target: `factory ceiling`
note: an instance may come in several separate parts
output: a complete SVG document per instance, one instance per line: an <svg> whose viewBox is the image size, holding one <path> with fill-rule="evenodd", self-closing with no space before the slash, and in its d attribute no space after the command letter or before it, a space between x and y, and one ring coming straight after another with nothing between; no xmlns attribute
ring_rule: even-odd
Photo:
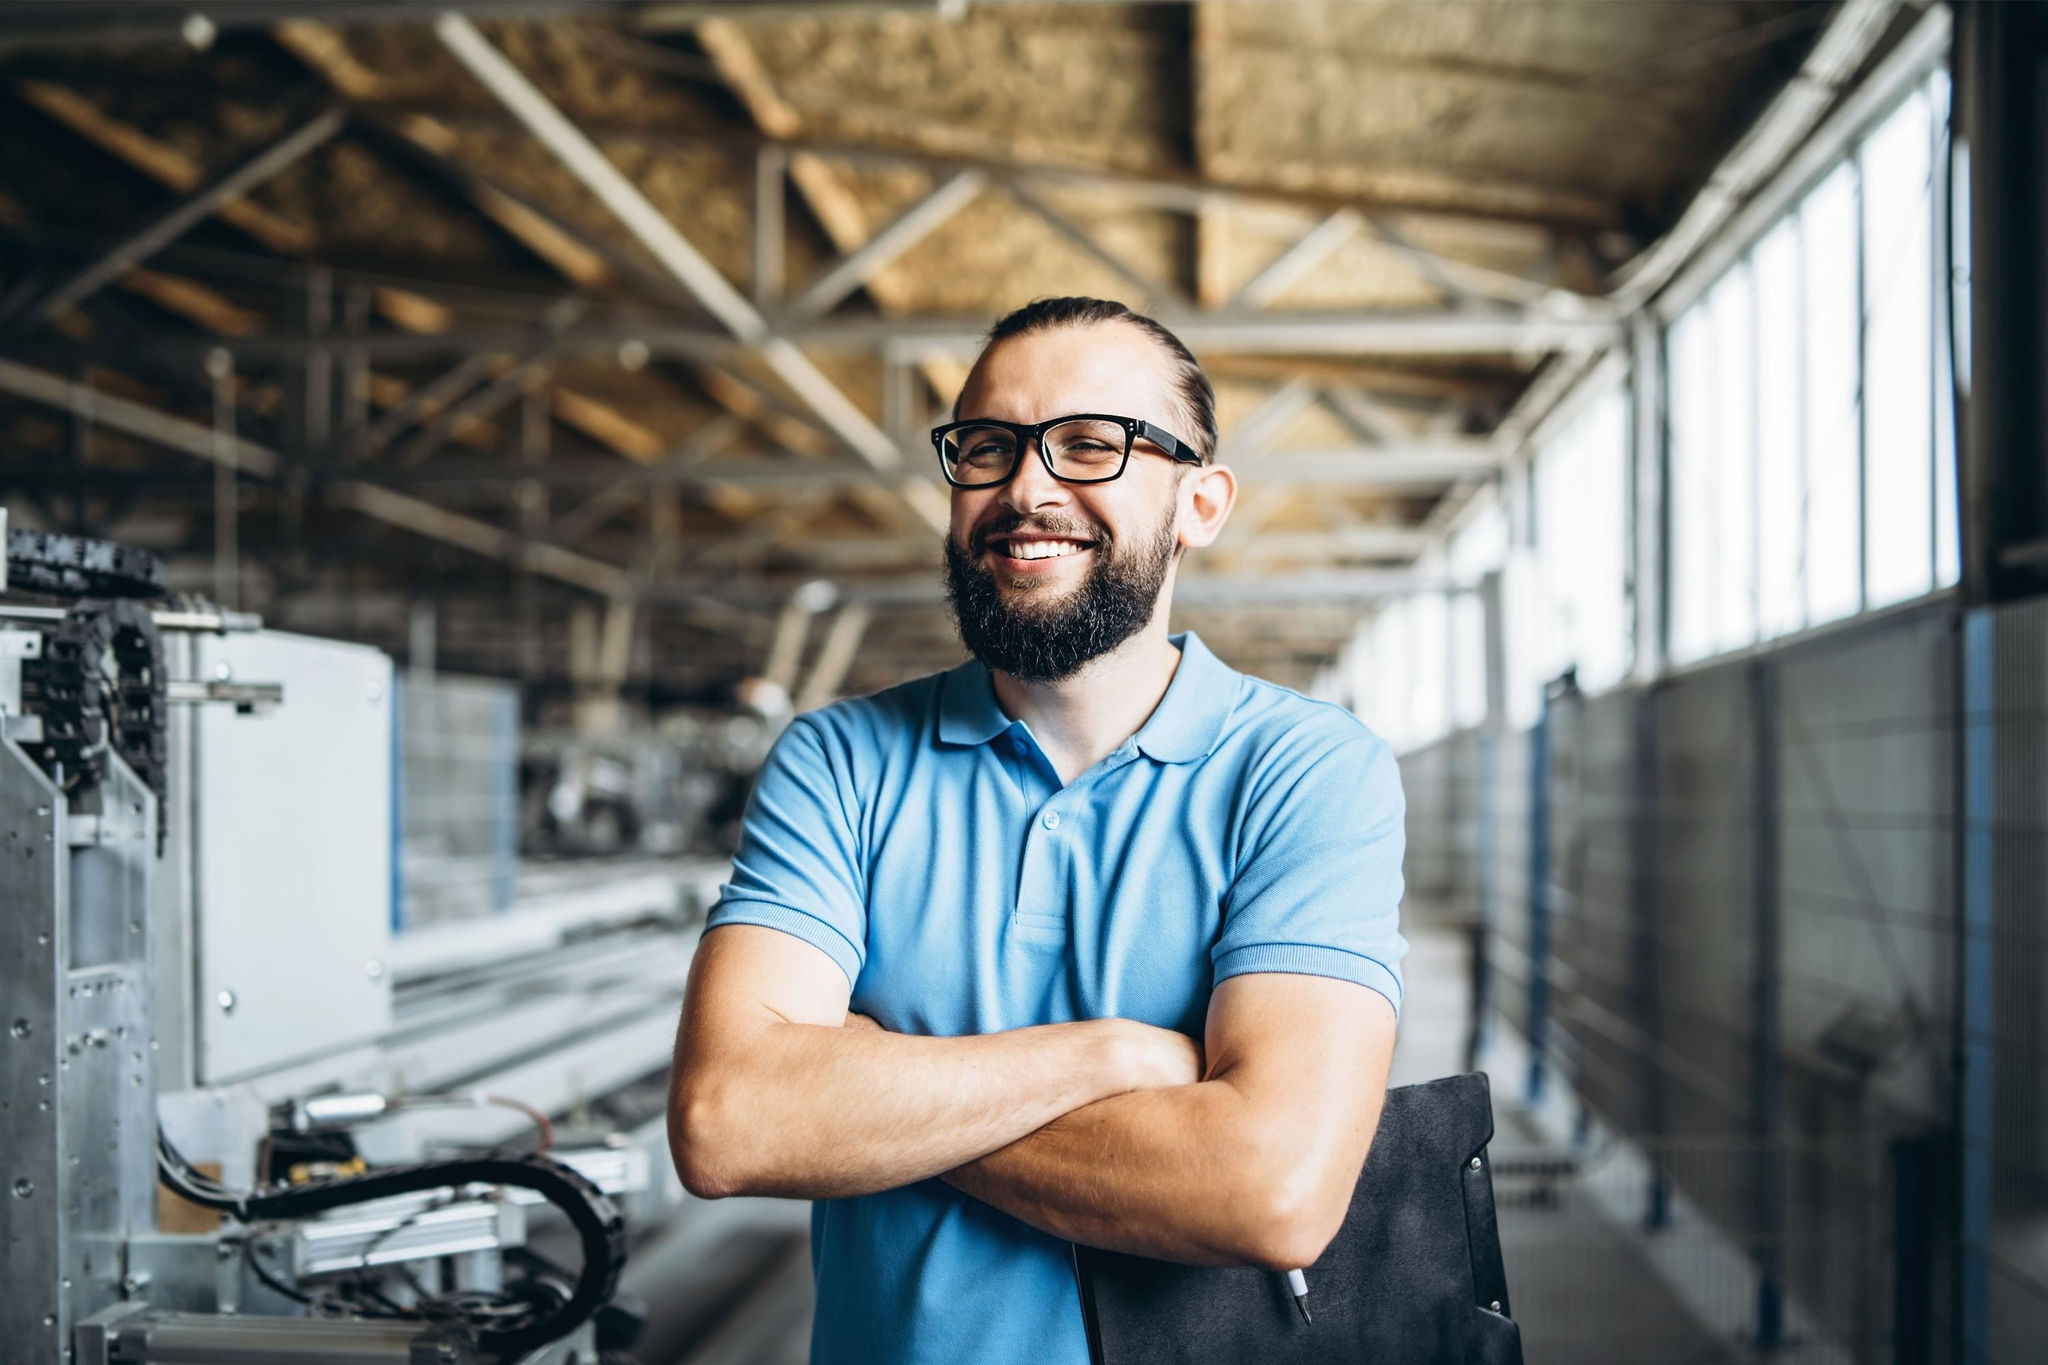
<svg viewBox="0 0 2048 1365"><path fill-rule="evenodd" d="M1620 339L1611 282L1662 233L1809 52L1834 6L1777 0L1445 0L1342 4L953 4L500 5L294 4L9 6L0 23L0 481L15 517L158 548L182 586L221 594L285 627L355 636L406 653L429 605L442 666L671 696L705 694L769 666L795 588L822 579L795 610L830 609L849 689L876 687L959 657L935 589L945 498L923 430L951 403L987 322L1035 296L1084 292L1125 299L1180 329L1216 377L1224 444L1246 491L1225 541L1188 570L1182 617L1240 666L1298 683L1335 653L1364 601L1410 582L1423 531L1512 453L1517 406L1539 375L1567 372Z"/></svg>

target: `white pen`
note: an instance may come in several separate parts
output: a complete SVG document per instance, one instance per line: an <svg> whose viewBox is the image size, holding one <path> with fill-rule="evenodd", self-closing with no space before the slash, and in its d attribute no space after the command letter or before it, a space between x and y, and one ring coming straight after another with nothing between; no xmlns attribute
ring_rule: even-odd
<svg viewBox="0 0 2048 1365"><path fill-rule="evenodd" d="M1307 1305L1308 1288L1303 1271L1299 1269L1291 1269L1285 1272L1288 1287L1305 1325L1313 1324Z"/></svg>

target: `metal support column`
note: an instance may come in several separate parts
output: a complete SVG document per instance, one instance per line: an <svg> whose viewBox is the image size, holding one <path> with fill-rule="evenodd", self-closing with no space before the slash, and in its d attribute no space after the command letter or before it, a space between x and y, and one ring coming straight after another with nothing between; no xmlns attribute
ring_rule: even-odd
<svg viewBox="0 0 2048 1365"><path fill-rule="evenodd" d="M1758 659L1748 668L1752 741L1751 856L1751 932L1753 948L1751 994L1751 1137L1754 1144L1752 1229L1754 1258L1759 1273L1754 1343L1758 1350L1772 1350L1784 1342L1784 1265L1787 1187L1782 1146L1783 1071L1780 1018L1782 963L1780 888L1780 826L1781 804L1779 680L1775 663Z"/></svg>
<svg viewBox="0 0 2048 1365"><path fill-rule="evenodd" d="M1892 1365L1933 1365L1933 1334L1940 1169L1940 1144L1931 1137L1896 1139L1889 1148L1893 1195L1892 1236L1894 1267L1892 1302Z"/></svg>
<svg viewBox="0 0 2048 1365"><path fill-rule="evenodd" d="M1665 1041L1659 984L1662 955L1657 887L1659 817L1657 747L1658 688L1649 685L1634 695L1629 818L1630 1013L1642 1029L1644 1045L1636 1057L1642 1096L1638 1137L1655 1156L1650 1167L1643 1222L1646 1230L1658 1231L1670 1225L1670 1180L1662 1155L1669 1125L1663 1056Z"/></svg>
<svg viewBox="0 0 2048 1365"><path fill-rule="evenodd" d="M1957 1108L1959 1228L1954 1320L1954 1357L1963 1365L1987 1365L1991 1358L1989 1270L1995 1151L1996 1019L1994 1009L1996 930L1995 874L1996 756L1995 618L1990 608L1968 610L1961 621L1959 782L1961 802L1957 968Z"/></svg>
<svg viewBox="0 0 2048 1365"><path fill-rule="evenodd" d="M531 684L541 677L546 662L537 575L523 565L515 578L515 614L519 631L519 668L522 678ZM527 388L521 396L517 431L520 463L536 469L546 461L552 444L548 391L541 385ZM544 540L552 511L547 485L537 478L517 484L520 535L529 543Z"/></svg>
<svg viewBox="0 0 2048 1365"><path fill-rule="evenodd" d="M94 458L93 444L95 425L93 410L94 391L90 367L80 367L73 376L74 389L83 399L71 412L68 471L70 502L65 527L74 535L89 535L92 531L89 496Z"/></svg>
<svg viewBox="0 0 2048 1365"><path fill-rule="evenodd" d="M339 419L334 462L338 464L361 462L366 456L366 443L370 420L370 369L367 349L362 344L351 344L342 349L339 360ZM352 283L341 292L342 329L352 340L361 338L368 332L374 296L370 287Z"/></svg>
<svg viewBox="0 0 2048 1365"><path fill-rule="evenodd" d="M1665 595L1668 539L1664 480L1667 418L1663 332L1648 314L1634 318L1630 328L1631 357L1630 390L1632 417L1629 474L1629 599L1632 615L1632 676L1646 682L1661 672L1666 658Z"/></svg>
<svg viewBox="0 0 2048 1365"><path fill-rule="evenodd" d="M296 385L288 389L288 397L297 400L297 453L301 461L310 468L324 467L330 457L336 400L334 350L327 344L316 344L307 350ZM323 342L334 328L334 287L332 273L322 266L308 267L303 283L304 322L309 334Z"/></svg>
<svg viewBox="0 0 2048 1365"><path fill-rule="evenodd" d="M1499 885L1498 784L1500 736L1489 727L1477 734L1477 781L1476 840L1477 878L1476 911L1470 934L1470 999L1465 1066L1467 1072L1481 1069L1491 1044L1494 1001L1492 942L1499 916Z"/></svg>
<svg viewBox="0 0 2048 1365"><path fill-rule="evenodd" d="M1542 1099L1544 1093L1549 1016L1550 928L1552 862L1550 845L1551 807L1549 780L1553 698L1546 686L1541 713L1530 735L1529 924L1526 1036L1529 1049L1525 1094L1531 1104Z"/></svg>
<svg viewBox="0 0 2048 1365"><path fill-rule="evenodd" d="M2040 112L2048 95L2048 13L2039 5L1979 2L1960 5L1955 68L1958 120L1969 147L1968 204L1970 283L1968 345L1959 358L1968 396L1962 414L1959 471L1962 587L1972 603L2007 600L2048 590L2048 468L2039 457L2048 420L2037 371L2044 339L2048 339L2048 272L2039 250L2048 207L2039 172L2048 130Z"/></svg>
<svg viewBox="0 0 2048 1365"><path fill-rule="evenodd" d="M213 406L214 596L223 609L240 604L238 547L239 499L234 365L231 353L218 348L207 356L206 370L212 386Z"/></svg>
<svg viewBox="0 0 2048 1365"><path fill-rule="evenodd" d="M1477 737L1477 790L1475 806L1476 914L1471 943L1471 1000L1465 1069L1478 1070L1491 1043L1494 1002L1492 943L1500 915L1500 747L1507 724L1505 713L1504 624L1501 574L1497 569L1482 576L1477 595L1481 605L1486 709Z"/></svg>

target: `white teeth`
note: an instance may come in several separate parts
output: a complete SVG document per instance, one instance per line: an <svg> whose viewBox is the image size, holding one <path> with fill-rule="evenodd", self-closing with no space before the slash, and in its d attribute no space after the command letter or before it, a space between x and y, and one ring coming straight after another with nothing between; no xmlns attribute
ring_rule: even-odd
<svg viewBox="0 0 2048 1365"><path fill-rule="evenodd" d="M1073 541L1034 541L1030 542L1012 542L1006 550L1010 557L1031 560L1066 556L1087 547L1082 543Z"/></svg>

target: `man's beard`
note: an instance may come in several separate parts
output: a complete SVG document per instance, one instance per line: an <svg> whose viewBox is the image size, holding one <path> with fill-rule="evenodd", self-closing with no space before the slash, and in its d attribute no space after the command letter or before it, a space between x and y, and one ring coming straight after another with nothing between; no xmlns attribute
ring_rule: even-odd
<svg viewBox="0 0 2048 1365"><path fill-rule="evenodd" d="M947 594L962 642L983 663L1022 681L1038 683L1062 681L1135 635L1151 620L1176 549L1171 509L1154 534L1134 541L1127 552L1105 533L1011 514L1000 517L976 533L972 549L962 549L950 535L945 544ZM993 571L977 561L989 537L1019 529L1028 522L1033 530L1091 540L1096 561L1080 584L1059 598L1041 605L1019 592L1020 601L1006 601Z"/></svg>

